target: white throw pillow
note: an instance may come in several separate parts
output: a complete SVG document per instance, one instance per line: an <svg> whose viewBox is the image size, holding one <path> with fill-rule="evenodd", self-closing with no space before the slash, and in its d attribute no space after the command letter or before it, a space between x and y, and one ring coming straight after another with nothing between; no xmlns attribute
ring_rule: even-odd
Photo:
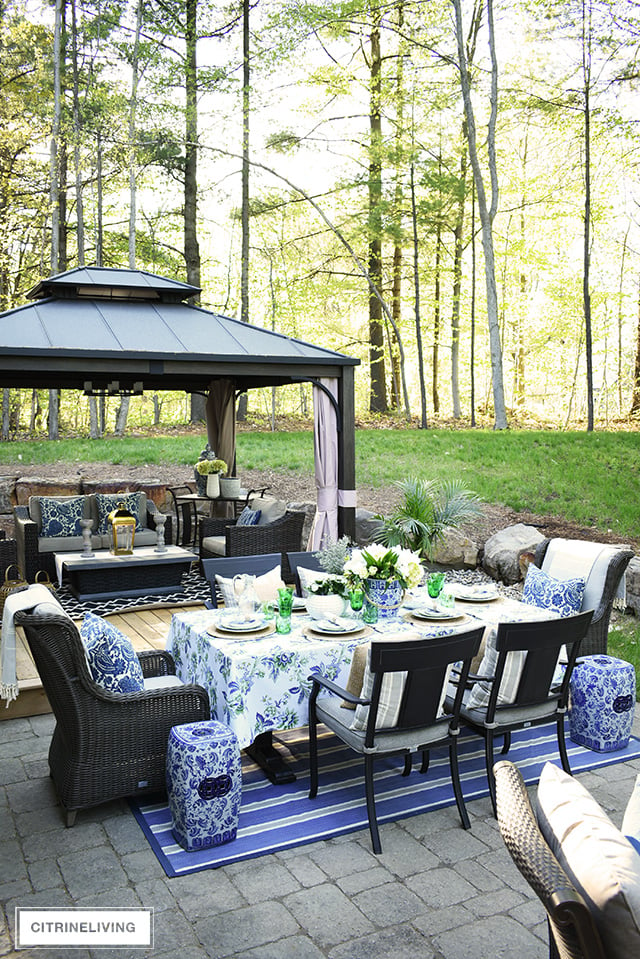
<svg viewBox="0 0 640 959"><path fill-rule="evenodd" d="M541 830L560 863L593 910L593 915L609 959L629 959L633 956L640 956L640 856L611 821L588 791L575 779L553 764L546 763L541 774L538 790L538 818Z"/></svg>
<svg viewBox="0 0 640 959"><path fill-rule="evenodd" d="M262 575L255 578L254 587L260 602L276 601L278 589L285 585L281 576L281 568L278 564L273 569ZM216 574L215 579L217 589L223 600L225 607L234 607L238 605L233 586L233 578L226 578Z"/></svg>
<svg viewBox="0 0 640 959"><path fill-rule="evenodd" d="M305 567L297 566L297 572L300 584L301 594L304 597L308 596L309 592L308 588L309 584L318 581L327 579L330 575L329 573L321 570L313 570Z"/></svg>

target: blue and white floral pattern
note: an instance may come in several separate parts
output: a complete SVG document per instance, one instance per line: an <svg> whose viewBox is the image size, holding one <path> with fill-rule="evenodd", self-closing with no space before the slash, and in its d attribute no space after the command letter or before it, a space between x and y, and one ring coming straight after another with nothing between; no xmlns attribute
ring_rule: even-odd
<svg viewBox="0 0 640 959"><path fill-rule="evenodd" d="M523 589L522 601L527 604L556 611L562 616L569 616L580 612L586 584L584 578L577 578L565 580L559 580L549 576L546 572L531 564L528 569Z"/></svg>
<svg viewBox="0 0 640 959"><path fill-rule="evenodd" d="M364 583L365 604L377 607L379 620L394 619L398 614L403 599L404 591L400 583L396 580L387 580L372 578L367 578Z"/></svg>
<svg viewBox="0 0 640 959"><path fill-rule="evenodd" d="M144 680L141 666L130 639L114 627L110 622L88 611L84 617L80 632L84 644L89 669L95 682L109 691L123 693L136 692L144 689Z"/></svg>
<svg viewBox="0 0 640 959"><path fill-rule="evenodd" d="M242 785L240 752L235 734L225 724L215 721L181 724L172 728L168 742L166 774L168 802L173 824L173 834L180 845L188 851L216 846L236 838Z"/></svg>
<svg viewBox="0 0 640 959"><path fill-rule="evenodd" d="M625 748L630 738L634 715L636 689L634 668L632 664L606 655L585 656L574 668L570 681L569 727L571 740L595 751L608 752Z"/></svg>
<svg viewBox="0 0 640 959"><path fill-rule="evenodd" d="M311 686L308 677L315 673L322 673L343 687L347 685L354 648L359 644L376 638L377 634L441 636L462 629L474 628L482 620L492 627L502 619L510 621L537 621L555 615L506 598L495 603L474 607L473 615L456 627L444 627L440 624L419 625L401 617L380 621L369 636L351 639L337 638L320 639L305 635L303 627L313 623L308 615L294 614L292 633L285 636L271 634L261 638L212 636L206 631L215 624L219 612L214 610L180 612L173 614L166 647L174 656L178 675L184 682L202 684L209 692L212 717L228 725L236 734L240 748L244 748L264 731L302 727L308 723L308 698Z"/></svg>
<svg viewBox="0 0 640 959"><path fill-rule="evenodd" d="M138 492L131 493L109 494L96 493L95 495L99 516L97 533L104 534L110 531L108 520L109 514L121 504L135 517L136 521L135 529L138 530L142 529L140 513L142 493Z"/></svg>
<svg viewBox="0 0 640 959"><path fill-rule="evenodd" d="M85 498L80 496L63 501L42 497L40 501L40 506L42 521L41 535L46 537L65 536L82 536L81 520L84 515L84 508Z"/></svg>

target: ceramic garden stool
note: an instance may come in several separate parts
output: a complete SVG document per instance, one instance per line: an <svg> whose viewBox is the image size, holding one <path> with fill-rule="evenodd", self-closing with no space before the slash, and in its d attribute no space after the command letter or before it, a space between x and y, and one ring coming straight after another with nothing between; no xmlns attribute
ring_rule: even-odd
<svg viewBox="0 0 640 959"><path fill-rule="evenodd" d="M570 679L570 701L568 713L571 741L591 749L606 752L625 748L629 740L633 722L636 692L634 668L632 664L607 655L591 655L578 660Z"/></svg>
<svg viewBox="0 0 640 959"><path fill-rule="evenodd" d="M202 721L175 726L171 729L168 745L166 770L169 807L172 819L174 837L185 850L191 851L221 844L236 839L242 785L240 752L235 734L224 724L217 721Z"/></svg>

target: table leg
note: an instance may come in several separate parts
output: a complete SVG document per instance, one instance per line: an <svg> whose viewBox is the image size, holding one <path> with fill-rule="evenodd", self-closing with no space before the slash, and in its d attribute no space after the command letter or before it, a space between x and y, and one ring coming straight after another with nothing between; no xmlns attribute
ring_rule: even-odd
<svg viewBox="0 0 640 959"><path fill-rule="evenodd" d="M258 735L250 745L245 748L246 753L261 767L271 782L277 785L293 782L297 779L295 774L281 754L273 745L272 732L268 731Z"/></svg>

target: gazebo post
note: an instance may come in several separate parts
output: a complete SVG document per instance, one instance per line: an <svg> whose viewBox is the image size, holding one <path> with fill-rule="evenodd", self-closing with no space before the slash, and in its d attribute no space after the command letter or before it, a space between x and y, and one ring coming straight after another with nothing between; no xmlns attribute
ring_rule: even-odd
<svg viewBox="0 0 640 959"><path fill-rule="evenodd" d="M341 412L342 428L338 433L338 536L348 536L351 540L355 540L356 526L355 448L355 412L354 367L345 365L341 369L338 379L338 404Z"/></svg>

